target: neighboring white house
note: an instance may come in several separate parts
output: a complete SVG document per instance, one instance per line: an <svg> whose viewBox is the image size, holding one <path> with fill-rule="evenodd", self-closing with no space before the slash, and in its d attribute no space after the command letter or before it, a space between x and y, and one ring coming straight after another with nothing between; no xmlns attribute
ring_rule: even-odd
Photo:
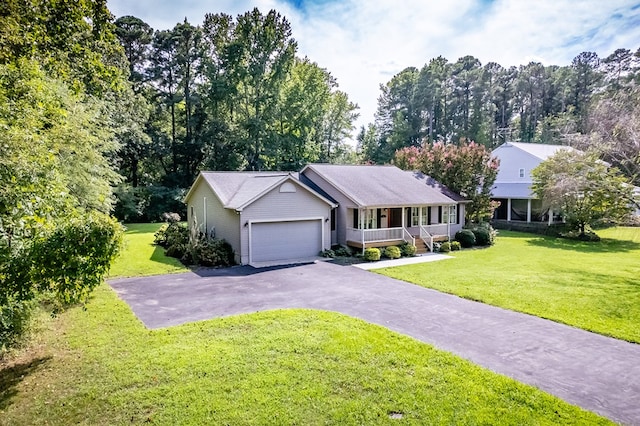
<svg viewBox="0 0 640 426"><path fill-rule="evenodd" d="M466 200L421 173L403 171L393 166L359 166L310 164L299 173L273 172L201 172L185 198L189 226L204 234L224 239L233 247L237 262L242 264L285 263L317 256L319 252L338 244L359 248L388 246L408 242L416 245L420 251L432 250L434 241L451 239L464 225L465 207Z"/></svg>
<svg viewBox="0 0 640 426"><path fill-rule="evenodd" d="M535 197L531 189L532 182L531 171L541 163L561 150L574 150L569 146L528 143L507 142L493 150L492 155L500 160L499 171L492 192L492 198L501 203L494 213L494 219L512 221L535 222L546 222L550 224L561 219L557 212L543 209L541 200Z"/></svg>

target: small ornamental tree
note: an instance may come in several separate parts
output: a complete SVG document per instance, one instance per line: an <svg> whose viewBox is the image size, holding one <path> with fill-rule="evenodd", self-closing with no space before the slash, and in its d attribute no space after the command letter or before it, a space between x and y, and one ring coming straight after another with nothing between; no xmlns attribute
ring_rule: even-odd
<svg viewBox="0 0 640 426"><path fill-rule="evenodd" d="M633 188L619 172L616 168L610 167L593 155L577 151L562 150L542 163L532 171L533 183L532 188L537 197L543 200L543 207L562 211L566 221L584 237L586 225L592 225L600 221L604 221L616 223L626 218L630 214L633 197Z"/></svg>
<svg viewBox="0 0 640 426"><path fill-rule="evenodd" d="M426 144L421 147L408 147L398 150L395 155L394 162L399 168L407 170L419 170L430 176L472 202L466 206L467 219L474 222L481 222L491 217L493 208L490 198L493 185L497 176L499 161L496 157L491 157L491 153L484 146L471 142L462 141L459 145L438 143L432 145Z"/></svg>

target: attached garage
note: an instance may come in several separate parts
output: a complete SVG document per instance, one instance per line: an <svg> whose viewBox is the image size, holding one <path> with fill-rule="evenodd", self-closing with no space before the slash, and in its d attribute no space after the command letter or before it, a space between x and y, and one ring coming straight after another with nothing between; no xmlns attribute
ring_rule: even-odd
<svg viewBox="0 0 640 426"><path fill-rule="evenodd" d="M323 249L323 219L312 219L310 220L300 220L269 222L255 222L250 224L250 262L265 262L300 259L314 257Z"/></svg>

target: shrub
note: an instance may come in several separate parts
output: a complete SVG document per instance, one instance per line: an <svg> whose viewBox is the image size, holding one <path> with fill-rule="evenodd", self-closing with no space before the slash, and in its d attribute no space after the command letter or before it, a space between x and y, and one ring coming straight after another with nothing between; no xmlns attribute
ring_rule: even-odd
<svg viewBox="0 0 640 426"><path fill-rule="evenodd" d="M154 234L154 244L159 246L166 247L167 243L167 238L166 233L169 225L165 224L163 224Z"/></svg>
<svg viewBox="0 0 640 426"><path fill-rule="evenodd" d="M385 248L384 252L384 256L390 259L395 259L400 258L401 254L399 247L395 246L389 246Z"/></svg>
<svg viewBox="0 0 640 426"><path fill-rule="evenodd" d="M333 249L335 256L340 257L348 257L352 256L352 254L351 250L347 247L342 246L338 246Z"/></svg>
<svg viewBox="0 0 640 426"><path fill-rule="evenodd" d="M451 244L451 250L454 251L459 251L461 249L461 245L459 241L452 241Z"/></svg>
<svg viewBox="0 0 640 426"><path fill-rule="evenodd" d="M166 222L170 224L174 223L182 221L181 220L181 218L179 214L174 212L166 212L162 214L161 219Z"/></svg>
<svg viewBox="0 0 640 426"><path fill-rule="evenodd" d="M366 248L364 252L363 258L367 261L376 261L380 259L381 254L379 249L377 248Z"/></svg>
<svg viewBox="0 0 640 426"><path fill-rule="evenodd" d="M489 231L489 230L482 228L473 228L472 231L475 237L475 244L479 246L486 246L491 245L491 237Z"/></svg>
<svg viewBox="0 0 640 426"><path fill-rule="evenodd" d="M23 301L10 298L4 301L0 308L0 358L9 348L17 346L28 332L31 325L31 315L36 303L32 300Z"/></svg>
<svg viewBox="0 0 640 426"><path fill-rule="evenodd" d="M447 253L451 251L451 243L449 242L443 242L440 247L440 252Z"/></svg>
<svg viewBox="0 0 640 426"><path fill-rule="evenodd" d="M337 255L336 254L333 250L329 249L327 249L320 252L320 256L327 258L333 258Z"/></svg>
<svg viewBox="0 0 640 426"><path fill-rule="evenodd" d="M461 246L465 248L471 247L475 244L476 240L474 233L468 229L462 229L455 234L455 240L460 242Z"/></svg>
<svg viewBox="0 0 640 426"><path fill-rule="evenodd" d="M484 222L474 226L471 230L473 233L476 239L475 245L484 246L494 245L497 232L488 222Z"/></svg>
<svg viewBox="0 0 640 426"><path fill-rule="evenodd" d="M173 246L187 246L189 243L189 231L187 226L178 222L175 222L168 225L164 225L156 232L154 241L168 250Z"/></svg>
<svg viewBox="0 0 640 426"><path fill-rule="evenodd" d="M433 252L439 252L441 248L441 243L437 242L434 242L433 245Z"/></svg>
<svg viewBox="0 0 640 426"><path fill-rule="evenodd" d="M415 255L417 250L416 246L412 244L405 242L400 247L401 252L402 256L407 257L411 257Z"/></svg>
<svg viewBox="0 0 640 426"><path fill-rule="evenodd" d="M183 255L182 260L187 263L193 262L195 264L211 267L226 266L230 266L235 263L233 250L230 244L223 239L209 238L202 236L193 241Z"/></svg>

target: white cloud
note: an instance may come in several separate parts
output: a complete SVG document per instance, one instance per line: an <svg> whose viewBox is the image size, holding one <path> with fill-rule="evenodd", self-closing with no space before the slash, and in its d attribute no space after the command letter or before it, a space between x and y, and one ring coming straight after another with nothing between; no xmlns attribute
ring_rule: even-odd
<svg viewBox="0 0 640 426"><path fill-rule="evenodd" d="M308 3L302 12L282 0L218 0L213 4L203 0L175 1L129 0L109 0L108 5L115 15L131 14L139 17L157 29L169 28L186 17L194 24L202 22L205 12L237 15L258 6L262 13L275 8L291 21L294 37L298 42L300 56L306 56L331 72L337 79L341 89L349 94L350 99L360 105L361 116L357 125L363 125L373 120L380 85L408 66L421 67L432 58L442 55L452 62L465 55L473 55L485 63L492 61L505 66L525 64L533 60L548 64L566 65L581 51L595 51L601 56L606 56L621 46L634 50L640 47L640 9L633 10L633 3L625 0L535 0L456 0L440 1L406 0L400 2L388 0L354 0ZM613 14L622 15L617 20Z"/></svg>

